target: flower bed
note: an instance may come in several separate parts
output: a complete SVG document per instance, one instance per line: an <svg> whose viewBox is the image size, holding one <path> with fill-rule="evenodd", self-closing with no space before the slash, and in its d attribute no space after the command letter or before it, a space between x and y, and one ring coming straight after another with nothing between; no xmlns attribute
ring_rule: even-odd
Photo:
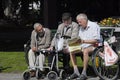
<svg viewBox="0 0 120 80"><path fill-rule="evenodd" d="M106 18L102 20L98 23L101 27L104 26L105 26L108 27L106 26L111 27L120 27L120 18L114 18L108 17L110 18Z"/></svg>

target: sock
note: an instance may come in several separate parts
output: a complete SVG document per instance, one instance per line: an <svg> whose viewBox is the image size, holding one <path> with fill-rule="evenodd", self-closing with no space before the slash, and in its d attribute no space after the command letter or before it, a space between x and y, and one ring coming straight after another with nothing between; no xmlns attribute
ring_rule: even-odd
<svg viewBox="0 0 120 80"><path fill-rule="evenodd" d="M77 67L74 67L74 73L75 73L79 76L80 75L79 71Z"/></svg>
<svg viewBox="0 0 120 80"><path fill-rule="evenodd" d="M87 70L83 70L82 73L83 74L87 76L86 71Z"/></svg>

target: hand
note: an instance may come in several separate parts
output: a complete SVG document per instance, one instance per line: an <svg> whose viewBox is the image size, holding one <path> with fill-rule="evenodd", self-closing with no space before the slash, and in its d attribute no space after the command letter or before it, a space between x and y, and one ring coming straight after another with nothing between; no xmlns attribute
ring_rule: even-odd
<svg viewBox="0 0 120 80"><path fill-rule="evenodd" d="M64 53L69 54L70 53L68 48L67 48L63 49L63 51Z"/></svg>
<svg viewBox="0 0 120 80"><path fill-rule="evenodd" d="M35 48L34 46L32 49L33 52L36 52L37 50L36 46Z"/></svg>
<svg viewBox="0 0 120 80"><path fill-rule="evenodd" d="M86 41L82 40L81 39L81 43L84 43Z"/></svg>
<svg viewBox="0 0 120 80"><path fill-rule="evenodd" d="M84 40L80 39L76 42L78 43L82 43L80 44L84 43Z"/></svg>
<svg viewBox="0 0 120 80"><path fill-rule="evenodd" d="M53 49L53 47L50 47L46 50L52 51Z"/></svg>

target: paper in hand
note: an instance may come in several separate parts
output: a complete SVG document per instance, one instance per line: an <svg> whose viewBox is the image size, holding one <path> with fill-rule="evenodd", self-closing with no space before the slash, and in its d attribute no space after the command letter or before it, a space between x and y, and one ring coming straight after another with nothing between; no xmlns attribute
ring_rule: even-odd
<svg viewBox="0 0 120 80"><path fill-rule="evenodd" d="M81 47L79 41L82 39L78 38L76 38L68 40L69 50L71 53L76 53L81 51Z"/></svg>

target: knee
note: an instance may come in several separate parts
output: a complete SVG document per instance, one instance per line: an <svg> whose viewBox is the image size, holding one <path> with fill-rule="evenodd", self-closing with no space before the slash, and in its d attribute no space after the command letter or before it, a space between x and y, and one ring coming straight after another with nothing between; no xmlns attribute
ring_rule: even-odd
<svg viewBox="0 0 120 80"><path fill-rule="evenodd" d="M34 53L31 48L28 53L29 57L30 56L34 55Z"/></svg>
<svg viewBox="0 0 120 80"><path fill-rule="evenodd" d="M84 56L88 56L89 54L90 53L86 50L84 50L83 53Z"/></svg>
<svg viewBox="0 0 120 80"><path fill-rule="evenodd" d="M45 57L44 54L40 54L39 57L41 58Z"/></svg>

